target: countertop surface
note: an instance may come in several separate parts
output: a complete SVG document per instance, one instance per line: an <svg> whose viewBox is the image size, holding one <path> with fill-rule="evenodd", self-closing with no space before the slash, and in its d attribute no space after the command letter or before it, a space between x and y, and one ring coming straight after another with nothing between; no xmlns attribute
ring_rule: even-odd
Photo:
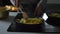
<svg viewBox="0 0 60 34"><path fill-rule="evenodd" d="M22 33L22 32L7 32L8 27L11 25L12 22L13 22L13 20L17 14L17 12L11 12L9 13L9 17L6 19L5 20L0 20L0 32L1 34L40 34L40 33ZM49 25L47 23L45 23L46 25L45 26L47 30L50 28L50 31L53 32L52 29L54 29L55 27L53 27L52 25ZM46 16L44 16L46 18ZM50 26L50 27L49 27ZM42 34L42 33L41 34Z"/></svg>

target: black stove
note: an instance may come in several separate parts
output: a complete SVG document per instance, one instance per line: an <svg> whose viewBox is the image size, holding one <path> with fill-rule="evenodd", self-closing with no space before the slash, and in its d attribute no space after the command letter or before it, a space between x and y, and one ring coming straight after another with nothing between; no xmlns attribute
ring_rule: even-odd
<svg viewBox="0 0 60 34"><path fill-rule="evenodd" d="M37 33L41 33L54 32L60 32L60 28L55 26L50 25L45 22L41 23L43 24L35 25L26 25L20 24L15 22L15 19L12 24L11 24L7 30L9 32L32 32ZM19 14L21 16L19 13L16 18L19 18Z"/></svg>

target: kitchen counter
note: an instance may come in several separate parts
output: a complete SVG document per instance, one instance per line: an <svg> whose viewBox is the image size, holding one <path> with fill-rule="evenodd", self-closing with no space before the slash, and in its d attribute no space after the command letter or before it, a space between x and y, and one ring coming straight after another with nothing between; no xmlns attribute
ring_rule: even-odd
<svg viewBox="0 0 60 34"><path fill-rule="evenodd" d="M11 12L9 13L9 17L6 19L5 20L0 20L0 32L1 34L40 34L40 33L7 32L8 27L11 25L12 22L13 22L13 20L17 14L17 12ZM47 23L45 23L46 24L45 27L46 27L46 30L51 29L49 31L53 32L52 30L56 27L53 27L52 25L48 25ZM46 14L45 17L46 17ZM49 27L49 26L51 26ZM42 34L42 33L41 34Z"/></svg>

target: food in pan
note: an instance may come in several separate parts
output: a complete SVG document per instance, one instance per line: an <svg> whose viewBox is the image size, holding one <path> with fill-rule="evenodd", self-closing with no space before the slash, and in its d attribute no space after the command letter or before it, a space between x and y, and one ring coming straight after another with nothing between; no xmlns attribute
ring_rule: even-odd
<svg viewBox="0 0 60 34"><path fill-rule="evenodd" d="M19 9L15 6L5 5L7 6L5 6L7 10L16 11Z"/></svg>
<svg viewBox="0 0 60 34"><path fill-rule="evenodd" d="M60 14L58 13L50 13L52 14L48 14L48 16L60 18Z"/></svg>
<svg viewBox="0 0 60 34"><path fill-rule="evenodd" d="M38 18L29 18L26 20L22 18L23 19L17 19L16 21L20 23L27 24L41 24L43 20L44 19Z"/></svg>

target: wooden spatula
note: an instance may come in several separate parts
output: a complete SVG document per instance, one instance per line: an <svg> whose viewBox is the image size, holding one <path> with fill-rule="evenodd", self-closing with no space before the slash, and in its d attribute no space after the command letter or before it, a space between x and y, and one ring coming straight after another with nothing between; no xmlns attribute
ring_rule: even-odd
<svg viewBox="0 0 60 34"><path fill-rule="evenodd" d="M28 19L28 16L26 12L23 12L22 15L24 19Z"/></svg>
<svg viewBox="0 0 60 34"><path fill-rule="evenodd" d="M19 7L19 13L22 13L22 15L24 19L28 19L28 16L26 12L22 10L23 9ZM22 7L22 6L21 5L21 7Z"/></svg>

